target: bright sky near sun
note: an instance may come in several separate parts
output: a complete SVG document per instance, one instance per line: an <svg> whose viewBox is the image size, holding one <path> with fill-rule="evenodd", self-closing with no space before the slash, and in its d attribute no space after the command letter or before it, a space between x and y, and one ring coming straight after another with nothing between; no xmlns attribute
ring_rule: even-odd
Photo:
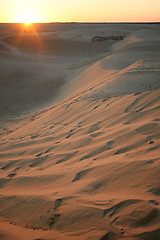
<svg viewBox="0 0 160 240"><path fill-rule="evenodd" d="M160 0L97 0L0 0L0 22L24 22L28 23L33 22L108 22L131 21L136 22L156 21L156 22L160 21Z"/></svg>

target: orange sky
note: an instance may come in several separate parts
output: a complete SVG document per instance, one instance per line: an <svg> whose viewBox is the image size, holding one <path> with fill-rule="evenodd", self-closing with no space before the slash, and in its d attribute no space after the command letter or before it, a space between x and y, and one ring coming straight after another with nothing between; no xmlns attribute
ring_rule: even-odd
<svg viewBox="0 0 160 240"><path fill-rule="evenodd" d="M72 21L79 22L109 22L130 21L141 22L153 21L160 22L160 16L159 12L160 6L160 0L110 0L112 1L104 0L0 0L0 22L68 22Z"/></svg>

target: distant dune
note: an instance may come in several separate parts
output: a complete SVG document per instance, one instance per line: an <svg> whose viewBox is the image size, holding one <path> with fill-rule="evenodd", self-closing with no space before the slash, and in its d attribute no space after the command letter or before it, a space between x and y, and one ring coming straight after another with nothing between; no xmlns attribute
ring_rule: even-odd
<svg viewBox="0 0 160 240"><path fill-rule="evenodd" d="M0 45L0 113L1 121L0 166L0 239L5 240L120 240L160 240L160 234L160 90L160 37L159 24L81 24L77 23L61 24L40 24L36 26L37 32L22 29L17 25L0 25L1 30ZM97 36L121 36L125 37L120 41L108 40L92 42L92 37Z"/></svg>

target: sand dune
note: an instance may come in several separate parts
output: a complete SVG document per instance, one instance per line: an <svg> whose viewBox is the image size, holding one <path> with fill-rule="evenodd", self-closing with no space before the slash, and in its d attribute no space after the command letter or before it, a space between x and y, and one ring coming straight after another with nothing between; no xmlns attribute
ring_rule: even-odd
<svg viewBox="0 0 160 240"><path fill-rule="evenodd" d="M13 30L0 38L0 54L1 52L0 65L1 76L0 99L1 103L0 110L1 123L20 117L24 114L34 112L47 106L51 106L58 101L65 97L65 93L60 94L60 90L65 83L70 79L74 69L80 71L103 56L108 54L110 51L112 43L106 43L104 42L100 44L96 43L94 44L90 41L85 41L73 39L72 40L52 38L52 34L54 31L48 33L47 37L41 32L27 33L22 31L17 33Z"/></svg>
<svg viewBox="0 0 160 240"><path fill-rule="evenodd" d="M0 203L0 239L10 240L15 239L72 240L124 240L160 240L160 186L159 182L160 146L160 74L159 31L156 25L111 25L83 25L61 25L58 30L52 33L52 37L57 33L58 38L67 44L69 33L74 32L74 40L83 54L75 58L76 54L68 54L66 58L62 53L66 47L57 51L57 55L51 51L49 56L48 50L41 52L38 56L45 56L45 65L38 61L34 51L24 42L18 50L22 53L27 54L20 63L16 63L17 75L8 71L7 65L10 61L15 72L14 60L18 58L12 53L2 61L2 73L8 79L3 83L5 87L2 96L6 98L6 102L13 111L9 114L7 108L1 110L4 129L10 131L2 131L0 157L0 170L1 174L0 183L1 190ZM119 31L126 33L126 38L118 43L98 43L90 48L89 36L93 35L99 31L105 35ZM50 71L64 80L55 82L50 79L56 97L49 100L46 95L52 96L46 76ZM18 112L20 116L27 110L30 114L22 121L12 115ZM20 92L27 105L26 109L22 107L18 99ZM79 34L85 33L81 43L75 41L79 30ZM29 78L30 80L29 86L22 90ZM49 33L42 32L41 35L49 38ZM31 78L27 76L28 70L32 72ZM22 81L21 85L10 81ZM15 96L15 89L19 86L17 96ZM40 111L40 109L50 103L50 107L44 108ZM23 80L19 72L23 70ZM12 43L3 40L7 45ZM31 91L32 86L37 93ZM9 88L14 89L14 92L10 92ZM63 70L65 80L61 75ZM25 50L29 48L30 54ZM70 44L67 49L72 49ZM89 51L84 50L84 45ZM12 123L6 122L12 119ZM56 66L54 68L54 57ZM47 68L46 72L42 67Z"/></svg>

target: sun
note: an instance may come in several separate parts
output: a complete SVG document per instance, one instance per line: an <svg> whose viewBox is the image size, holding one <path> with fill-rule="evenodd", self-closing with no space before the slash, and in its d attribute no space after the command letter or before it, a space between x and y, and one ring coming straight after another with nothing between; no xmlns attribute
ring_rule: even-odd
<svg viewBox="0 0 160 240"><path fill-rule="evenodd" d="M37 22L37 20L35 16L33 14L29 13L25 13L21 14L18 18L18 22L23 23L26 25L31 25L29 24L33 23Z"/></svg>

